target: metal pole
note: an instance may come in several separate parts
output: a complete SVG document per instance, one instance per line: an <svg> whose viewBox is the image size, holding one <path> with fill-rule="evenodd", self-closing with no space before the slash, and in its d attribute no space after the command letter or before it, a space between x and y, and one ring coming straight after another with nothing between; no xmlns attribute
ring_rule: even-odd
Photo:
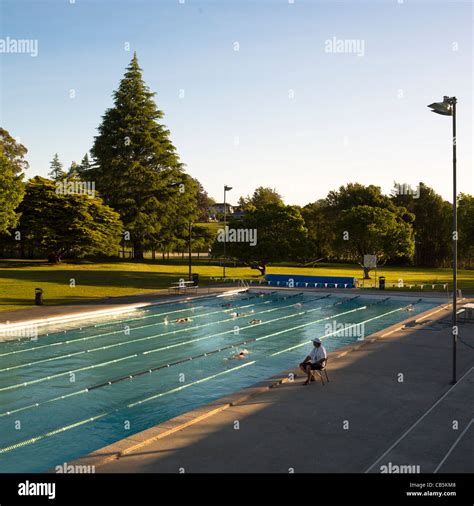
<svg viewBox="0 0 474 506"><path fill-rule="evenodd" d="M454 385L457 381L457 374L456 370L457 366L457 336L458 332L457 321L457 168L456 145L456 104L457 100L454 96L452 100L453 114L453 121L452 125L453 133L453 204L453 288L454 292L453 296L452 315L452 325L453 365L453 377L452 382Z"/></svg>
<svg viewBox="0 0 474 506"><path fill-rule="evenodd" d="M192 238L192 222L189 222L188 235L188 263L189 277L189 281L192 281L192 259L191 254L192 248L191 244Z"/></svg>
<svg viewBox="0 0 474 506"><path fill-rule="evenodd" d="M224 185L224 256L223 273L223 277L225 280L226 276L226 185Z"/></svg>

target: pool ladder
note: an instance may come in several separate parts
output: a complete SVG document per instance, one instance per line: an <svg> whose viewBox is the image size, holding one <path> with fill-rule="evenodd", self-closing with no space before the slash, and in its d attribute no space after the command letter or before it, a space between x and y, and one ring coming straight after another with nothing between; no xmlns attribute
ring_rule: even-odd
<svg viewBox="0 0 474 506"><path fill-rule="evenodd" d="M244 291L248 291L249 287L249 284L244 280L239 280L238 282L238 286L244 289L246 290Z"/></svg>

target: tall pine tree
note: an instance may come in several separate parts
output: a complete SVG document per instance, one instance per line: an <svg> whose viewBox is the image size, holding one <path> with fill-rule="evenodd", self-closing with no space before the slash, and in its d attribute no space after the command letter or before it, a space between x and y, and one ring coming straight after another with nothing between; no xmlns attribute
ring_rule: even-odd
<svg viewBox="0 0 474 506"><path fill-rule="evenodd" d="M86 152L79 166L78 167L78 172L81 178L87 177L88 172L91 168L91 166L88 155Z"/></svg>
<svg viewBox="0 0 474 506"><path fill-rule="evenodd" d="M183 192L181 197L174 191L170 191L176 184L180 184L185 178L182 165L170 138L170 132L159 122L163 117L163 112L158 109L153 99L155 93L151 92L143 81L142 72L135 53L114 96L114 106L105 112L91 151L94 160L91 177L105 202L120 213L125 231L130 233L135 259L142 259L144 251L154 243L167 222L168 211L175 208L172 201L184 197L188 204L192 204L193 196L188 193L197 190L189 187L189 192ZM195 211L195 205L182 205L182 212L190 217Z"/></svg>
<svg viewBox="0 0 474 506"><path fill-rule="evenodd" d="M58 153L56 153L53 159L50 163L50 169L51 169L48 175L55 181L58 181L62 179L66 176L66 173L63 168L63 164L61 163L59 158Z"/></svg>

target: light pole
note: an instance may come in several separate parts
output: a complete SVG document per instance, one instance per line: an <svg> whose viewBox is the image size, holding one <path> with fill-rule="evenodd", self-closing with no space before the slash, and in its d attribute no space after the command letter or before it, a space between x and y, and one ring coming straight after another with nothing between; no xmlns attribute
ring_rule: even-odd
<svg viewBox="0 0 474 506"><path fill-rule="evenodd" d="M457 98L444 96L443 102L433 103L427 106L435 113L447 116L452 116L452 152L453 174L453 265L453 292L452 315L452 382L454 385L457 381L457 374L456 370L457 364L457 358L456 354L458 330L457 321L457 242L458 238L457 229L457 180L456 133L456 110Z"/></svg>
<svg viewBox="0 0 474 506"><path fill-rule="evenodd" d="M223 277L225 280L226 276L226 233L227 235L226 226L226 217L227 213L226 202L226 192L232 190L232 187L225 185L224 186L224 256L223 273Z"/></svg>

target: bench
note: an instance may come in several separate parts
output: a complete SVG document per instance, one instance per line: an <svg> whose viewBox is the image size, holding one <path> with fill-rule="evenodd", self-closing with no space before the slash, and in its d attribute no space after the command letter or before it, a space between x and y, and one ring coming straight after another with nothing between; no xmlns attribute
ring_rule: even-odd
<svg viewBox="0 0 474 506"><path fill-rule="evenodd" d="M186 281L182 280L177 282L173 282L168 289L168 292L171 293L179 294L186 293L194 289L197 293L197 289L200 287L197 285L195 285L194 281Z"/></svg>

